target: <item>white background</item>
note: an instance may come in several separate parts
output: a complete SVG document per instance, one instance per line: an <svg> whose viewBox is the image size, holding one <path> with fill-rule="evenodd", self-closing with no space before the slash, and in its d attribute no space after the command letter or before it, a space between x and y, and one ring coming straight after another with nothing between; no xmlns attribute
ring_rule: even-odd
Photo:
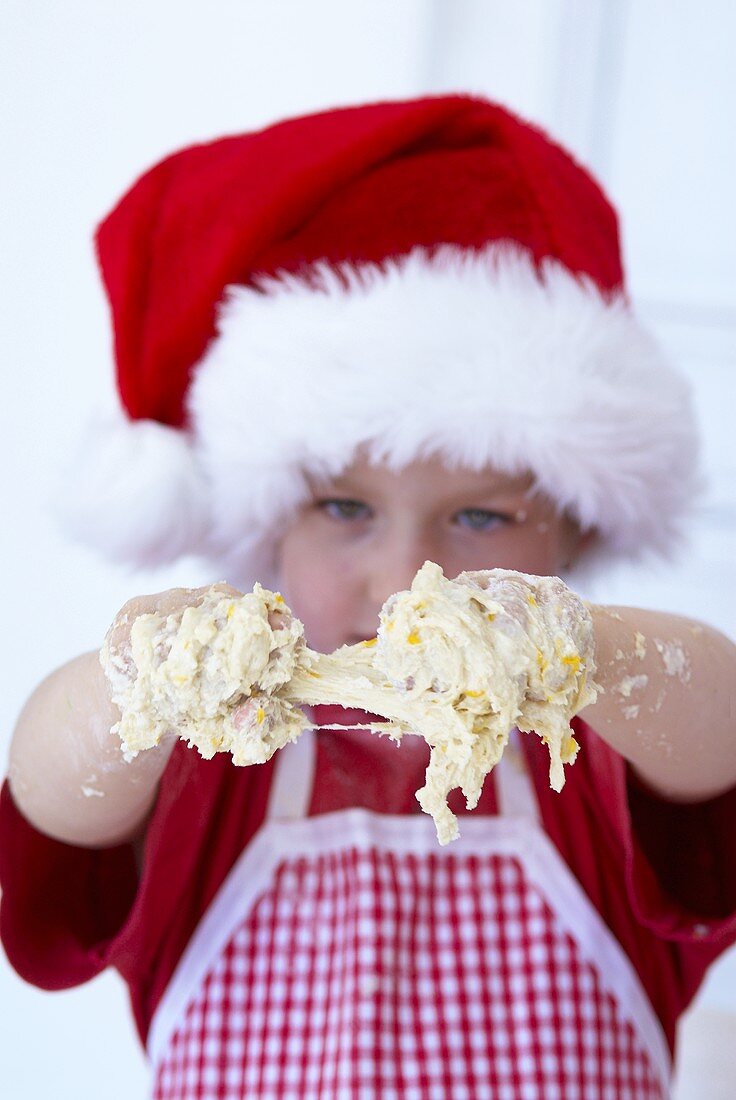
<svg viewBox="0 0 736 1100"><path fill-rule="evenodd" d="M633 299L695 384L711 488L682 563L647 574L624 569L588 596L604 601L665 608L703 619L736 637L736 447L736 284L734 8L727 0L575 0L371 0L371 4L333 0L191 3L184 0L35 0L6 0L0 45L2 188L2 421L4 629L0 692L0 748L5 749L24 699L45 674L75 654L96 647L116 609L132 594L207 580L192 562L156 573L129 575L64 540L48 515L47 501L60 460L67 455L95 400L112 394L109 323L91 249L92 228L138 173L175 147L332 105L446 90L481 90L548 127L598 172L622 212L625 253ZM146 1094L147 1072L128 1013L124 987L111 972L78 990L46 995L21 983L2 958L0 965L0 1094L17 1099L129 1100ZM736 1073L736 957L733 952L714 969L685 1027L679 1099L731 1097Z"/></svg>

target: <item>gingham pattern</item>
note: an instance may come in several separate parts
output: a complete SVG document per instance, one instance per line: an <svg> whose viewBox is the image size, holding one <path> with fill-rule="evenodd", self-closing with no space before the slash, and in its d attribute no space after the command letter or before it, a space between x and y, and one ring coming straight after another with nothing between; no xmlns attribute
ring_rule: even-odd
<svg viewBox="0 0 736 1100"><path fill-rule="evenodd" d="M665 1095L635 1032L538 889L526 878L520 861L508 855L399 854L387 850L350 848L281 862L269 888L242 921L199 988L156 1071L154 1100L334 1100L485 1100L661 1100Z"/></svg>

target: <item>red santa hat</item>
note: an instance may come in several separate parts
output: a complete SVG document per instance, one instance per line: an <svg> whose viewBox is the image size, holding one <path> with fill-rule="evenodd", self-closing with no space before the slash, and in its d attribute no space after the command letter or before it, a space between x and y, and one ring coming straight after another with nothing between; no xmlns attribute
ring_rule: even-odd
<svg viewBox="0 0 736 1100"><path fill-rule="evenodd" d="M231 579L274 583L277 537L308 492L306 476L337 474L363 445L374 459L398 468L418 457L439 454L450 464L534 472L536 485L596 535L606 557L636 557L649 550L667 553L697 487L696 436L689 388L635 318L625 295L615 211L591 176L544 133L498 105L477 97L452 95L331 110L182 150L159 163L136 182L97 230L98 257L112 312L119 393L124 413L116 427L98 425L98 450L83 463L67 513L76 532L117 558L148 565L195 553L218 561Z"/></svg>

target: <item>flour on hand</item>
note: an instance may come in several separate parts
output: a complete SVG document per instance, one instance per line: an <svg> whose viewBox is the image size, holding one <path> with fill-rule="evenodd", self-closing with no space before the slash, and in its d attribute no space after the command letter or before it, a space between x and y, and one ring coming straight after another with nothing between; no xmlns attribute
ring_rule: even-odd
<svg viewBox="0 0 736 1100"><path fill-rule="evenodd" d="M408 589L391 596L382 607L376 638L323 655L308 648L302 626L279 595L256 584L252 592L237 598L211 588L197 604L173 615L143 614L132 623L129 652L115 652L107 638L100 657L122 716L116 728L128 759L175 731L208 758L218 751L231 751L235 765L261 763L311 725L301 707L322 704L355 707L387 719L364 727L399 740L407 733L423 735L431 750L424 785L416 794L421 807L434 818L440 844L458 837L457 819L446 804L449 791L460 787L471 810L478 802L485 777L500 759L512 728L539 734L550 751L550 786L559 791L564 783L564 764L574 762L578 747L570 728L570 718L596 699L593 625L585 604L558 577L539 577L503 569L463 573L449 581L438 564L426 561Z"/></svg>

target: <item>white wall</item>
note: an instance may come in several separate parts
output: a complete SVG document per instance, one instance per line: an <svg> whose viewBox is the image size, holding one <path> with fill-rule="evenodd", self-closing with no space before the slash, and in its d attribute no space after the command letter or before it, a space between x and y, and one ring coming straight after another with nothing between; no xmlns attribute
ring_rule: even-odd
<svg viewBox="0 0 736 1100"><path fill-rule="evenodd" d="M96 647L115 610L133 593L206 579L187 561L157 574L130 575L63 541L46 513L46 500L60 456L67 453L95 399L111 393L109 328L91 249L91 229L136 174L173 147L330 105L447 89L483 90L547 125L601 173L622 208L630 281L643 310L695 381L713 487L688 560L653 577L622 571L595 598L681 610L736 634L734 397L736 310L733 111L734 10L723 0L695 3L522 0L514 5L493 0L372 0L370 5L318 0L258 4L253 0L213 0L207 5L176 0L68 0L63 4L6 0L0 52L0 147L4 154L0 227L4 260L0 293L6 308L0 350L5 399L0 405L0 468L5 476L3 557L5 628L0 675L0 747L5 746L23 701L41 677L75 653ZM44 995L22 984L4 961L0 966L0 1094L23 1100L54 1095L55 1100L121 1100L145 1094L146 1070L130 1023L124 987L112 973L69 993ZM716 970L703 995L700 1031L685 1048L697 1058L715 1016L735 1039L736 969L733 955Z"/></svg>

